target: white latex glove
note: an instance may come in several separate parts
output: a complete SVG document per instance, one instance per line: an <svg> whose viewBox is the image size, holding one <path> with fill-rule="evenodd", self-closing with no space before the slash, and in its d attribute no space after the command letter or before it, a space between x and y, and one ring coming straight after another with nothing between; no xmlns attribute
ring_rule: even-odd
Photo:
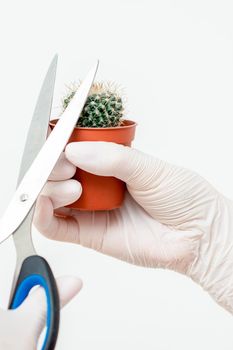
<svg viewBox="0 0 233 350"><path fill-rule="evenodd" d="M63 155L54 170L51 178L38 201L34 223L43 234L52 239L77 243L131 263L147 267L157 267L173 269L189 276L207 290L216 301L233 314L233 209L232 202L217 191L205 180L197 174L184 168L169 164L137 150L117 144L104 142L79 142L70 144L66 147L65 154L68 160L66 162ZM128 191L122 207L111 211L93 212L83 212L61 207L79 198L81 191L81 185L73 180L64 180L68 174L73 175L75 169L71 163L85 170L98 175L114 176L126 182ZM58 212L68 216L63 218L54 215L58 208Z"/></svg>
<svg viewBox="0 0 233 350"><path fill-rule="evenodd" d="M32 292L22 304L17 309L5 311L6 310L0 310L0 349L9 350L37 350L37 343L42 330L45 325L47 307L46 298L43 290L40 286L36 291ZM80 290L82 286L82 283L80 279L73 277L62 277L57 279L57 282L60 298L61 307L67 304Z"/></svg>

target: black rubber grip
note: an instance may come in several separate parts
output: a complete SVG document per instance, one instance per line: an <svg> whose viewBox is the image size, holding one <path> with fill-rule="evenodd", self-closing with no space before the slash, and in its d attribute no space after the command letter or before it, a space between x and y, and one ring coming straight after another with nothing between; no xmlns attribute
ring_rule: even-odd
<svg viewBox="0 0 233 350"><path fill-rule="evenodd" d="M22 265L15 289L10 305L10 309L15 309L25 300L29 293L32 288L39 285L43 287L46 293L47 301L47 330L45 340L43 345L42 350L54 350L56 343L59 329L60 313L60 305L58 292L56 282L50 267L46 260L42 257L35 255L29 257L25 259Z"/></svg>

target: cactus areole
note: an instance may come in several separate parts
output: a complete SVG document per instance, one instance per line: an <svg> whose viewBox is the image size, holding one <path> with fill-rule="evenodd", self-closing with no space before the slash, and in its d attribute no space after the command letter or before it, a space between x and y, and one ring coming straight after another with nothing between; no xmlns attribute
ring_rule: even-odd
<svg viewBox="0 0 233 350"><path fill-rule="evenodd" d="M122 123L122 119L124 110L123 106L123 102L114 84L108 83L95 83L92 87L89 95L85 104L82 112L78 120L77 125L79 127L103 128L120 126ZM72 88L69 88L69 92L64 98L62 103L64 111L73 97L78 87L74 85Z"/></svg>

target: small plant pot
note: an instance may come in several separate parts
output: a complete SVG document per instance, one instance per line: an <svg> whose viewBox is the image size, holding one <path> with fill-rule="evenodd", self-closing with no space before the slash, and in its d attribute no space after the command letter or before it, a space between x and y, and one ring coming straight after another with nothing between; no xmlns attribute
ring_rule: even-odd
<svg viewBox="0 0 233 350"><path fill-rule="evenodd" d="M124 199L124 195L126 190L126 186L124 182L114 177L104 176L98 176L77 168L76 172L73 178L79 181L82 186L82 193L79 199L75 202L67 206L67 207L80 210L92 211L103 210L109 210L117 208L121 206ZM130 120L124 120L122 125L118 127L102 128L76 127L75 128L68 142L91 141L102 141L113 142L127 146L131 146L131 142L133 141L135 135L136 123ZM58 120L52 120L49 125L53 128Z"/></svg>

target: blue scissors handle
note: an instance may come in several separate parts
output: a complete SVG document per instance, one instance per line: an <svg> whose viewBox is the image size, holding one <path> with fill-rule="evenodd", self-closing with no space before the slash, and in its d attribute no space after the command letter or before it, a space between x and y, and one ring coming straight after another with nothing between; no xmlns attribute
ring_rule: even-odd
<svg viewBox="0 0 233 350"><path fill-rule="evenodd" d="M36 286L42 286L45 290L47 302L47 329L45 339L41 350L53 350L55 347L59 329L60 309L59 297L56 282L50 267L46 260L44 258L37 255L33 255L26 258L23 262L10 305L10 309L15 309L20 306L27 297L31 289Z"/></svg>

